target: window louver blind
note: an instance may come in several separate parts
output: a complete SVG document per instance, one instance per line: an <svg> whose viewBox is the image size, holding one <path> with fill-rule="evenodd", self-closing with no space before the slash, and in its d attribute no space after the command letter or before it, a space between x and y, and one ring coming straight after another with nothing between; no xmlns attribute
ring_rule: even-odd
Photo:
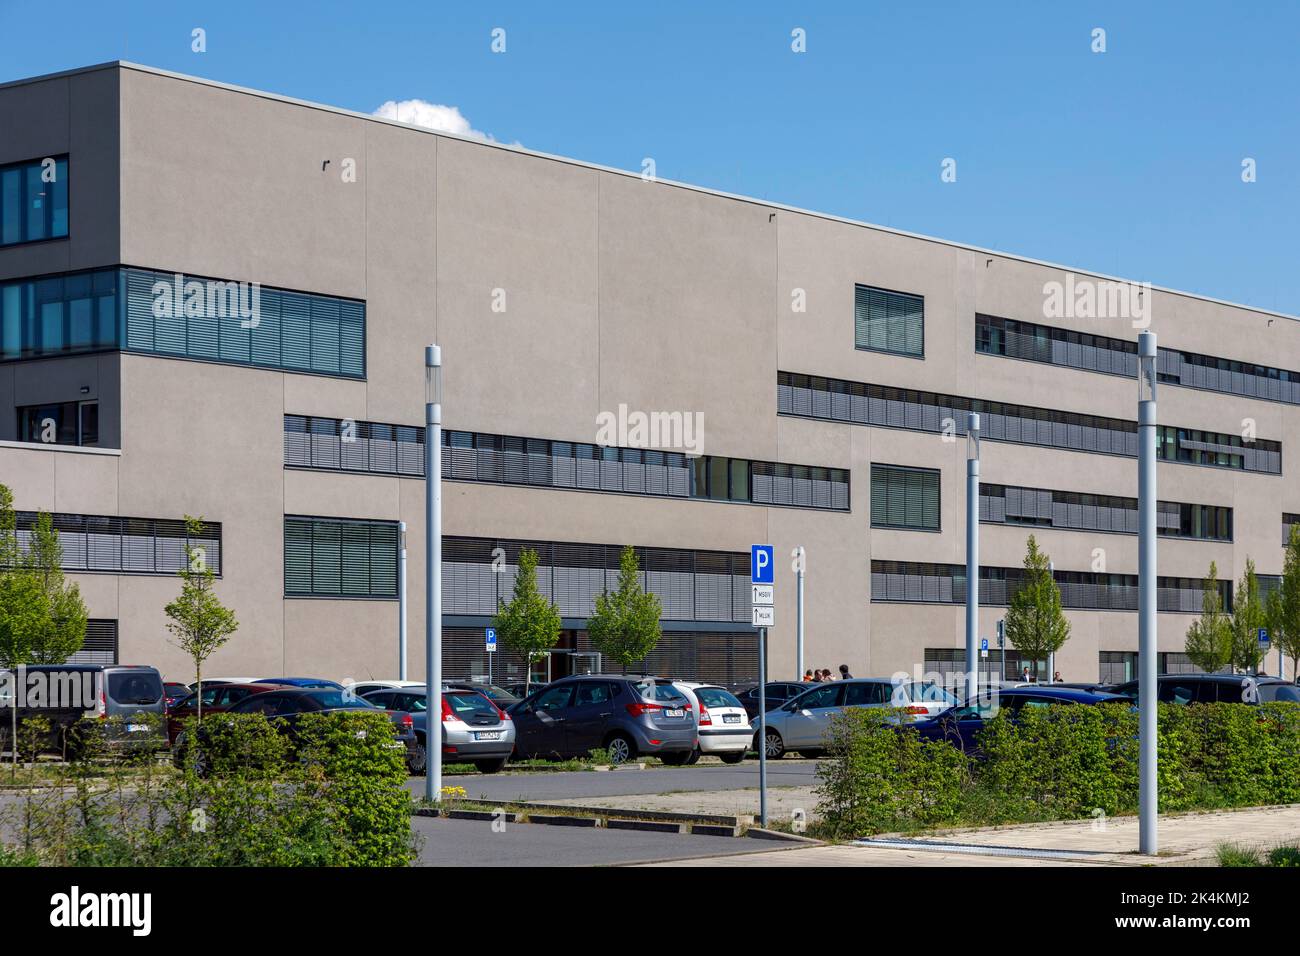
<svg viewBox="0 0 1300 956"><path fill-rule="evenodd" d="M855 340L858 348L917 356L924 355L924 299L920 296L860 285L855 288Z"/></svg>
<svg viewBox="0 0 1300 956"><path fill-rule="evenodd" d="M940 472L936 470L873 464L871 468L872 494L871 525L878 527L926 530L940 530Z"/></svg>
<svg viewBox="0 0 1300 956"><path fill-rule="evenodd" d="M396 522L286 516L284 524L284 555L285 593L287 597L320 596L374 598L389 598L397 596L397 563L398 531Z"/></svg>

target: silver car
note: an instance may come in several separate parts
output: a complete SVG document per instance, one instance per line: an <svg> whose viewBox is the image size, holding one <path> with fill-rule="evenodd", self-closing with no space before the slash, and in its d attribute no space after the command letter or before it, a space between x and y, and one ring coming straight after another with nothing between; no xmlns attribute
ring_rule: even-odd
<svg viewBox="0 0 1300 956"><path fill-rule="evenodd" d="M914 722L936 716L958 703L953 696L932 682L894 681L890 679L849 679L817 685L766 714L766 754L769 759L779 758L788 751L796 751L805 756L817 756L825 746L824 739L833 716L851 707L897 708L899 721ZM759 723L756 717L751 723L757 748Z"/></svg>
<svg viewBox="0 0 1300 956"><path fill-rule="evenodd" d="M452 687L443 688L441 724L443 763L472 763L480 772L493 773L503 769L513 752L516 738L516 729L512 718L480 691ZM413 774L425 771L427 714L424 708L424 692L413 693L408 690L371 692L365 699L387 707L384 701L392 699L392 705L401 707L403 695L412 699L404 709L410 709L416 737L415 752L407 765Z"/></svg>

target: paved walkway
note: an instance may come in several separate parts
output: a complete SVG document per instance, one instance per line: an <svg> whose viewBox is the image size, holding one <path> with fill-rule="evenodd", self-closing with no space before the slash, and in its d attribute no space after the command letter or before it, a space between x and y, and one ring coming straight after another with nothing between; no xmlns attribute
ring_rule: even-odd
<svg viewBox="0 0 1300 956"><path fill-rule="evenodd" d="M1300 843L1300 805L1165 816L1159 822L1159 856L1154 858L1137 855L1138 821L1136 817L1109 818L1096 825L1090 820L942 832L924 836L926 842L988 849L984 852L887 848L857 844L787 848L736 857L706 857L662 865L757 866L1045 866L1146 865L1215 866L1215 850L1223 842L1269 849L1282 843ZM1000 855L996 849L1002 847L1073 852L1077 857L1049 859L1022 855Z"/></svg>

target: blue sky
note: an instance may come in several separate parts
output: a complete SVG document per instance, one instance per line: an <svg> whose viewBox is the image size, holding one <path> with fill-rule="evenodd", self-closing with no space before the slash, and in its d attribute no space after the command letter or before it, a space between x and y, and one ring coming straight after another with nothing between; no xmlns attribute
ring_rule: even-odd
<svg viewBox="0 0 1300 956"><path fill-rule="evenodd" d="M1297 85L1300 6L1294 3L1114 2L746 2L669 0L652 4L529 2L312 3L61 0L56 5L0 0L0 81L119 58L369 113L389 99L419 99L457 107L473 126L504 142L637 171L652 156L660 176L1300 315L1300 271L1293 231L1300 218L1300 114ZM1257 162L1257 182L1242 183L1240 163L1248 156ZM207 53L191 52L191 29L207 30ZM941 162L957 160L957 182L940 181ZM506 53L491 52L491 30L506 30ZM794 28L806 30L807 53L790 50ZM1106 53L1090 50L1095 27L1106 30Z"/></svg>

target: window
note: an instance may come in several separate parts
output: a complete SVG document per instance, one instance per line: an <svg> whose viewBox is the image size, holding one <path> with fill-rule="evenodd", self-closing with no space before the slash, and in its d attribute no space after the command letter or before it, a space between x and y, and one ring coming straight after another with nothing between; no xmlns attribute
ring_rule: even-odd
<svg viewBox="0 0 1300 956"><path fill-rule="evenodd" d="M1136 343L1064 329L981 314L976 314L976 352L1133 377L1137 374ZM1159 382L1300 405L1300 372L1160 347L1158 351L1157 368Z"/></svg>
<svg viewBox="0 0 1300 956"><path fill-rule="evenodd" d="M1300 514L1294 513L1283 513L1282 520L1282 542L1284 547L1288 546L1291 532L1293 528L1300 527Z"/></svg>
<svg viewBox="0 0 1300 956"><path fill-rule="evenodd" d="M1078 413L1004 403L778 371L778 414L865 425L941 433L947 429L964 436L966 412L981 412L981 438L1087 452L1137 457L1137 429L1136 422ZM1157 435L1159 456L1168 460L1281 474L1281 443L1261 438L1247 444L1236 436L1159 426Z"/></svg>
<svg viewBox="0 0 1300 956"><path fill-rule="evenodd" d="M68 156L60 156L0 166L0 246L66 237L69 231L69 207Z"/></svg>
<svg viewBox="0 0 1300 956"><path fill-rule="evenodd" d="M839 706L843 698L844 686L840 683L834 683L821 686L802 695L791 701L785 706L793 710L811 710L815 708L823 708Z"/></svg>
<svg viewBox="0 0 1300 956"><path fill-rule="evenodd" d="M857 348L920 357L924 355L924 299L920 296L860 285L855 288L855 343Z"/></svg>
<svg viewBox="0 0 1300 956"><path fill-rule="evenodd" d="M1136 534L1138 530L1138 501L1132 498L1000 485L980 484L980 518L981 522L1049 527L1057 529ZM1231 541L1233 532L1232 509L1228 507L1162 501L1157 504L1157 531L1160 535L1198 540Z"/></svg>
<svg viewBox="0 0 1300 956"><path fill-rule="evenodd" d="M17 280L0 283L0 360L13 360L40 356L84 353L116 348L118 341L118 270L109 269L33 279Z"/></svg>
<svg viewBox="0 0 1300 956"><path fill-rule="evenodd" d="M90 446L98 445L98 403L94 401L68 402L35 406L25 406L17 408L18 420L18 440L33 443Z"/></svg>
<svg viewBox="0 0 1300 956"><path fill-rule="evenodd" d="M846 706L886 705L891 703L891 685L878 682L857 682L848 684L844 702Z"/></svg>
<svg viewBox="0 0 1300 956"><path fill-rule="evenodd" d="M873 527L936 531L940 529L940 474L939 470L872 464L871 469L871 522Z"/></svg>
<svg viewBox="0 0 1300 956"><path fill-rule="evenodd" d="M442 472L445 479L576 489L849 511L849 470L714 456L689 457L682 453L604 446L450 430L442 431ZM284 453L286 466L422 477L424 472L424 434L422 428L300 415L284 415Z"/></svg>
<svg viewBox="0 0 1300 956"><path fill-rule="evenodd" d="M111 665L118 663L118 621L114 619L88 619L85 635L81 648L67 659L66 664L81 664Z"/></svg>
<svg viewBox="0 0 1300 956"><path fill-rule="evenodd" d="M222 524L215 522L205 522L201 537L189 538L184 520L121 517L58 513L51 516L53 526L58 535L63 554L62 568L66 571L101 571L128 574L173 574L186 566L186 544L202 549L204 563L219 577L222 573ZM38 516L35 512L21 511L16 513L16 527L20 544L26 546Z"/></svg>
<svg viewBox="0 0 1300 956"><path fill-rule="evenodd" d="M285 516L284 529L285 593L287 597L325 596L330 597L391 598L397 596L397 522Z"/></svg>
<svg viewBox="0 0 1300 956"><path fill-rule="evenodd" d="M364 379L366 303L355 300L263 287L256 283L243 283L128 268L124 272L124 350Z"/></svg>
<svg viewBox="0 0 1300 956"><path fill-rule="evenodd" d="M956 565L872 560L871 569L871 601L962 605L966 598L965 565ZM1137 575L1132 575L1058 570L1054 572L1063 608L1137 611ZM1203 581L1192 578L1159 577L1157 583L1157 611L1199 614L1202 607ZM1006 606L1024 579L1023 567L1005 568L981 566L980 571L980 599L983 606ZM1231 613L1232 581L1219 581L1224 610Z"/></svg>
<svg viewBox="0 0 1300 956"><path fill-rule="evenodd" d="M1115 684L1124 683L1137 677L1137 653L1122 651L1099 651L1099 682Z"/></svg>

